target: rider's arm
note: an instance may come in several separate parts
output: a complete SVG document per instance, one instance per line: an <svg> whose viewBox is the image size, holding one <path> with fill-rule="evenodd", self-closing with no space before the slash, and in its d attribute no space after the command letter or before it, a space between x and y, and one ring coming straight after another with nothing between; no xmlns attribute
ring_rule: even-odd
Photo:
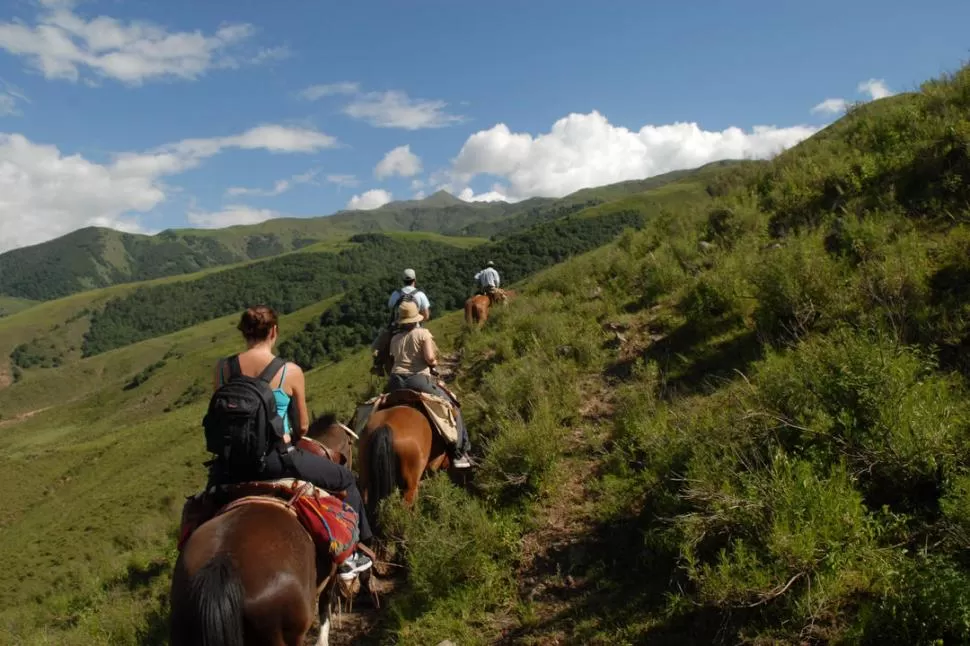
<svg viewBox="0 0 970 646"><path fill-rule="evenodd" d="M435 368L437 365L437 348L432 336L428 333L422 345L422 351L424 360L431 368Z"/></svg>
<svg viewBox="0 0 970 646"><path fill-rule="evenodd" d="M430 320L431 316L430 301L426 295L422 294L423 298L421 300L421 304L425 306L420 311L424 318L424 321Z"/></svg>
<svg viewBox="0 0 970 646"><path fill-rule="evenodd" d="M296 402L297 420L296 426L299 430L296 439L304 437L308 431L309 425L309 417L305 394L305 377L303 372L297 364L290 363L287 368L286 383L291 386L292 390L290 397Z"/></svg>

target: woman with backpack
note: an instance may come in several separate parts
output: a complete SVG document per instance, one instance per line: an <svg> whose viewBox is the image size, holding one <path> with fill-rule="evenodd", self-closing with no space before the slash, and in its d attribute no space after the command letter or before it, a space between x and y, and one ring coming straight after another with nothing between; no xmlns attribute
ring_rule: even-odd
<svg viewBox="0 0 970 646"><path fill-rule="evenodd" d="M310 422L306 402L304 373L297 364L284 361L271 352L279 335L277 314L271 307L259 306L245 310L237 327L246 341L247 350L216 363L214 378L214 394L205 420L207 448L218 456L210 468L210 486L244 481L295 478L308 481L329 492L346 492L346 501L359 515L359 542L366 543L372 535L354 475L350 470L323 457L305 451L294 444L289 415L291 404L295 405L298 436L306 435ZM341 565L341 578L350 578L372 566L372 560L358 550ZM252 409L252 416L245 416Z"/></svg>

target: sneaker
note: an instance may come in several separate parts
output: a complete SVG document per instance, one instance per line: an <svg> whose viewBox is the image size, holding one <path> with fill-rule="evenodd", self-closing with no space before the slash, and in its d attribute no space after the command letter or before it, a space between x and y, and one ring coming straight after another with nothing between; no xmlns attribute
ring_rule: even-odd
<svg viewBox="0 0 970 646"><path fill-rule="evenodd" d="M472 464L469 458L466 453L466 455L462 455L456 458L452 463L454 467L459 469L470 468Z"/></svg>
<svg viewBox="0 0 970 646"><path fill-rule="evenodd" d="M339 567L339 575L341 579L346 580L352 579L360 573L365 571L371 568L373 564L372 560L366 555L359 551L357 551L345 560Z"/></svg>

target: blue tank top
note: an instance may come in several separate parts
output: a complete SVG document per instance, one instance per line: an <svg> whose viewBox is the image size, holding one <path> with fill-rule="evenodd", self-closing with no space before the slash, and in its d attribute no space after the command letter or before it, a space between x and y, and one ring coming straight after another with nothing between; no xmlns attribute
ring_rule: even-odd
<svg viewBox="0 0 970 646"><path fill-rule="evenodd" d="M286 369L286 365L283 366L279 387L273 390L278 415L283 419L284 425L284 433L290 433L290 422L287 412L292 398L283 391L283 384L285 379Z"/></svg>

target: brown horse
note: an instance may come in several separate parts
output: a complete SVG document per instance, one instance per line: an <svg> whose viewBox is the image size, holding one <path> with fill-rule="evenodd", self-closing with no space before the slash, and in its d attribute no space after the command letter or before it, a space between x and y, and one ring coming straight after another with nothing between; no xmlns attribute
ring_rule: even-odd
<svg viewBox="0 0 970 646"><path fill-rule="evenodd" d="M490 307L499 304L506 306L511 299L516 296L515 290L505 290L497 288L491 296L477 294L466 300L464 309L465 317L465 322L469 325L476 324L480 328L487 320Z"/></svg>
<svg viewBox="0 0 970 646"><path fill-rule="evenodd" d="M464 316L466 324L470 325L475 324L480 328L487 320L490 303L490 299L486 295L477 294L466 300L464 308Z"/></svg>
<svg viewBox="0 0 970 646"><path fill-rule="evenodd" d="M176 561L170 592L170 641L173 646L302 646L315 620L319 617L320 627L318 646L329 645L330 610L336 588L336 564L328 558L320 558L311 537L293 513L268 499L266 503L258 502L242 504L200 525L187 540ZM329 449L350 459L345 429L328 416L313 422L306 436L320 441Z"/></svg>
<svg viewBox="0 0 970 646"><path fill-rule="evenodd" d="M450 468L450 462L444 441L434 429L423 412L409 405L396 405L372 413L361 433L359 444L360 468L359 481L368 516L376 524L378 506L381 500L392 494L396 487L403 487L403 496L407 505L412 505L416 497L420 480L425 472Z"/></svg>

